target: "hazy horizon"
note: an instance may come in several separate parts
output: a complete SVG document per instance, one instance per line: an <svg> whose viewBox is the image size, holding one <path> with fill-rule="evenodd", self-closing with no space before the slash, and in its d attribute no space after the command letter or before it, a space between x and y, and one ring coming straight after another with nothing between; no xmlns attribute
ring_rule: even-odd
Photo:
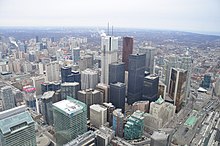
<svg viewBox="0 0 220 146"><path fill-rule="evenodd" d="M41 0L35 1L37 0L0 0L0 26L7 27L80 27L107 27L108 22L116 27L125 28L134 28L160 30L166 30L183 31L201 33L220 34L220 0L182 0L178 1L174 0L141 0L133 1L119 0L121 1L114 0L110 1L102 0L95 0L91 1L87 0L76 1L72 0L49 0L45 1Z"/></svg>

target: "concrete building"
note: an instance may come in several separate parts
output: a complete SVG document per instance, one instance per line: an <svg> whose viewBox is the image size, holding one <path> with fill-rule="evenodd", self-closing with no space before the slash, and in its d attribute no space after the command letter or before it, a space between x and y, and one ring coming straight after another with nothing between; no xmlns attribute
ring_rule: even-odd
<svg viewBox="0 0 220 146"><path fill-rule="evenodd" d="M114 62L110 64L109 67L109 84L113 83L122 82L120 83L125 83L125 63L121 62Z"/></svg>
<svg viewBox="0 0 220 146"><path fill-rule="evenodd" d="M154 74L154 62L155 62L154 58L156 54L156 50L157 51L155 47L149 46L145 46L141 48L139 48L139 53L144 54L146 54L146 58L145 62L146 60L145 66L146 64L146 72L147 70L150 74Z"/></svg>
<svg viewBox="0 0 220 146"><path fill-rule="evenodd" d="M98 77L98 72L94 70L87 68L87 69L81 72L81 88L82 90L86 89L90 89L91 87L91 89L95 89L95 88L98 83L99 75Z"/></svg>
<svg viewBox="0 0 220 146"><path fill-rule="evenodd" d="M107 84L108 86L109 82L109 64L113 63L118 61L118 57L117 53L118 49L118 38L116 37L110 36L106 36L104 33L101 37L101 68L101 83Z"/></svg>
<svg viewBox="0 0 220 146"><path fill-rule="evenodd" d="M166 90L167 87L163 82L159 81L158 88L158 97L161 96L164 100L166 96L166 92L167 88Z"/></svg>
<svg viewBox="0 0 220 146"><path fill-rule="evenodd" d="M144 113L149 111L149 107L150 107L149 101L138 101L132 104L132 109L135 113L136 110L140 110L141 112L145 112Z"/></svg>
<svg viewBox="0 0 220 146"><path fill-rule="evenodd" d="M36 89L36 95L41 95L42 94L41 85L41 84L45 82L45 76L44 75L42 76L32 77L33 85Z"/></svg>
<svg viewBox="0 0 220 146"><path fill-rule="evenodd" d="M96 146L96 136L94 132L92 131L88 131L84 133L85 134L80 135L76 138L66 144L62 145L65 146L89 146L91 145Z"/></svg>
<svg viewBox="0 0 220 146"><path fill-rule="evenodd" d="M95 133L97 137L96 140L97 138L97 146L107 146L114 137L115 136L115 132L111 129L107 127L103 126L101 126L97 131L96 129Z"/></svg>
<svg viewBox="0 0 220 146"><path fill-rule="evenodd" d="M128 99L128 104L130 104L130 105L137 101L139 101L142 97L143 86L144 80L144 75L145 67L146 55L144 54L138 55L140 54L133 54L129 55L128 75L128 94L127 101Z"/></svg>
<svg viewBox="0 0 220 146"><path fill-rule="evenodd" d="M36 146L35 124L35 123L30 114L26 111L25 112L26 108L25 106L19 106L21 107L17 107L1 112L0 115L0 138L1 136L0 145L3 146Z"/></svg>
<svg viewBox="0 0 220 146"><path fill-rule="evenodd" d="M131 37L123 37L123 43L122 58L122 62L126 63L125 64L125 70L128 71L128 65L129 59L128 59L130 54L134 53L133 52L133 38Z"/></svg>
<svg viewBox="0 0 220 146"><path fill-rule="evenodd" d="M115 106L111 103L103 103L103 107L104 105L107 109L107 122L109 123L109 127L111 127L113 123L113 111L115 110Z"/></svg>
<svg viewBox="0 0 220 146"><path fill-rule="evenodd" d="M78 47L70 49L72 50L72 56L73 64L77 64L79 62L80 58L80 48Z"/></svg>
<svg viewBox="0 0 220 146"><path fill-rule="evenodd" d="M68 96L72 98L78 99L77 94L80 89L80 86L78 82L64 82L66 83L61 83L61 99L66 99L67 97Z"/></svg>
<svg viewBox="0 0 220 146"><path fill-rule="evenodd" d="M67 97L67 100L63 100L55 103L54 102L53 107L54 122L55 134L56 138L57 146L61 146L71 141L71 140L76 138L77 136L82 134L86 132L87 130L87 109L86 104L83 103L75 99Z"/></svg>
<svg viewBox="0 0 220 146"><path fill-rule="evenodd" d="M144 116L144 130L148 132L152 132L159 129L160 128L162 128L162 119L160 118L158 118L148 113L146 113L142 116Z"/></svg>
<svg viewBox="0 0 220 146"><path fill-rule="evenodd" d="M86 90L82 90L78 91L78 100L86 104L87 106L87 113L88 111L87 115L89 119L90 113L89 107L94 104L100 104L100 106L103 102L103 100L102 100L100 91L96 90L88 89Z"/></svg>
<svg viewBox="0 0 220 146"><path fill-rule="evenodd" d="M144 79L143 93L142 100L156 101L158 97L158 91L159 77L156 75L151 74L151 75L146 76Z"/></svg>
<svg viewBox="0 0 220 146"><path fill-rule="evenodd" d="M187 71L182 69L176 68L172 68L170 76L169 90L168 93L170 97L174 102L174 104L176 107L176 111L178 112L181 108L186 96L186 83Z"/></svg>
<svg viewBox="0 0 220 146"><path fill-rule="evenodd" d="M164 102L164 99L161 97L159 97L157 101L153 102L152 101L150 105L150 109L149 113L155 117L158 118L162 119L162 125L163 125L167 122L175 115L176 108L177 107L172 104L167 102Z"/></svg>
<svg viewBox="0 0 220 146"><path fill-rule="evenodd" d="M86 55L81 57L81 59L79 61L79 68L80 70L84 70L88 68L93 68L93 56L91 55L87 55L89 54Z"/></svg>
<svg viewBox="0 0 220 146"><path fill-rule="evenodd" d="M110 102L117 108L123 109L122 110L123 114L125 110L125 97L126 87L124 83L116 82L118 83L113 83L115 84L111 83L110 86Z"/></svg>
<svg viewBox="0 0 220 146"><path fill-rule="evenodd" d="M100 83L96 86L96 90L100 91L102 99L103 99L103 102L109 102L109 85L104 84Z"/></svg>
<svg viewBox="0 0 220 146"><path fill-rule="evenodd" d="M216 96L220 97L220 79L219 77L216 81L214 91L216 95Z"/></svg>
<svg viewBox="0 0 220 146"><path fill-rule="evenodd" d="M30 85L25 86L23 87L24 95L24 99L27 106L28 107L34 109L32 110L36 110L36 93L35 95L36 88Z"/></svg>
<svg viewBox="0 0 220 146"><path fill-rule="evenodd" d="M124 116L121 109L117 109L113 111L113 124L112 128L115 132L116 136L118 136L122 138L123 136L124 121Z"/></svg>
<svg viewBox="0 0 220 146"><path fill-rule="evenodd" d="M150 145L153 146L170 146L171 142L170 139L170 135L162 131L154 131L152 135L151 136L151 141Z"/></svg>
<svg viewBox="0 0 220 146"><path fill-rule="evenodd" d="M45 92L41 98L42 110L41 109L43 117L45 121L48 125L53 125L53 108L52 110L53 99L55 92L53 91L47 91L49 92Z"/></svg>
<svg viewBox="0 0 220 146"><path fill-rule="evenodd" d="M9 86L4 86L6 87L2 87L0 90L0 97L2 100L3 110L7 110L15 107L15 101L14 96L12 90L13 89Z"/></svg>
<svg viewBox="0 0 220 146"><path fill-rule="evenodd" d="M90 124L95 127L98 128L102 125L106 124L107 122L107 108L101 105L97 104L94 104L90 106Z"/></svg>
<svg viewBox="0 0 220 146"><path fill-rule="evenodd" d="M60 79L59 75L60 77L60 70L59 63L57 62L52 62L50 63L49 63L45 65L46 77L46 81L52 82L53 81L59 81Z"/></svg>
<svg viewBox="0 0 220 146"><path fill-rule="evenodd" d="M125 125L124 132L124 138L127 140L132 140L136 139L141 138L142 134L143 134L144 126L144 117L143 115L144 113L140 111L135 111L128 119Z"/></svg>

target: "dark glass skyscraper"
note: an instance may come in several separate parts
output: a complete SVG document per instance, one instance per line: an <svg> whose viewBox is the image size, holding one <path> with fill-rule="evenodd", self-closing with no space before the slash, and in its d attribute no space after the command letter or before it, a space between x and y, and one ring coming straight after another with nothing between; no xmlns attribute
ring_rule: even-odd
<svg viewBox="0 0 220 146"><path fill-rule="evenodd" d="M67 66L61 68L61 79L62 83L67 81L67 76L71 74L71 67L65 67Z"/></svg>
<svg viewBox="0 0 220 146"><path fill-rule="evenodd" d="M142 100L156 101L158 98L158 91L159 77L156 75L152 75L154 74L150 75L149 75L144 78L144 82L143 93Z"/></svg>
<svg viewBox="0 0 220 146"><path fill-rule="evenodd" d="M62 67L61 70L61 79L62 83L67 82L79 82L80 84L81 77L81 73L80 75L79 71L71 71L71 67Z"/></svg>
<svg viewBox="0 0 220 146"><path fill-rule="evenodd" d="M129 63L128 59L130 54L132 54L133 50L133 38L129 37L123 37L123 47L122 58L122 62L125 62L125 70L128 71L128 61Z"/></svg>
<svg viewBox="0 0 220 146"><path fill-rule="evenodd" d="M113 62L115 63L111 63L109 66L109 84L112 83L122 82L123 84L125 81L125 63L121 62Z"/></svg>
<svg viewBox="0 0 220 146"><path fill-rule="evenodd" d="M122 110L123 113L125 110L125 99L126 85L124 83L118 82L113 84L112 82L110 85L110 102L117 108L123 109Z"/></svg>
<svg viewBox="0 0 220 146"><path fill-rule="evenodd" d="M142 98L142 94L144 79L145 64L146 60L146 55L144 54L131 54L130 56L129 54L129 58L128 75L128 104L132 104L137 101L138 101Z"/></svg>

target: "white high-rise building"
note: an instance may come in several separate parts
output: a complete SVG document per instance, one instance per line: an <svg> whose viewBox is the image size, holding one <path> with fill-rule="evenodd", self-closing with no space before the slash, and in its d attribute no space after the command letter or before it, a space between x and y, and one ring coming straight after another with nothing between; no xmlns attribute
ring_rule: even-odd
<svg viewBox="0 0 220 146"><path fill-rule="evenodd" d="M98 72L94 70L87 68L87 69L81 72L81 89L87 89L92 88L90 89L95 89L95 88L98 83Z"/></svg>
<svg viewBox="0 0 220 146"><path fill-rule="evenodd" d="M111 36L107 36L104 34L102 34L101 37L101 52L102 50L101 57L101 83L108 84L109 84L109 64L114 63L112 62L117 62L118 58L117 56L118 46L118 38L116 37Z"/></svg>
<svg viewBox="0 0 220 146"><path fill-rule="evenodd" d="M45 65L46 75L46 81L52 82L53 81L59 81L60 80L59 73L60 75L60 71L58 70L60 70L59 63L55 61L56 62L52 62Z"/></svg>
<svg viewBox="0 0 220 146"><path fill-rule="evenodd" d="M107 121L107 108L101 105L97 104L94 104L90 106L90 123L97 128L98 128L102 125L104 125Z"/></svg>

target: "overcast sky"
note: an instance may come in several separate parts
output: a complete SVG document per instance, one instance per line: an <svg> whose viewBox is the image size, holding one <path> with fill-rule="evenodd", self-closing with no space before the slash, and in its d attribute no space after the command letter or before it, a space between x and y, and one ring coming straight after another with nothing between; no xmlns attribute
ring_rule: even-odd
<svg viewBox="0 0 220 146"><path fill-rule="evenodd" d="M0 26L96 26L94 27L102 26L106 26L108 22L117 27L149 28L178 30L208 32L220 32L220 0L0 0Z"/></svg>

